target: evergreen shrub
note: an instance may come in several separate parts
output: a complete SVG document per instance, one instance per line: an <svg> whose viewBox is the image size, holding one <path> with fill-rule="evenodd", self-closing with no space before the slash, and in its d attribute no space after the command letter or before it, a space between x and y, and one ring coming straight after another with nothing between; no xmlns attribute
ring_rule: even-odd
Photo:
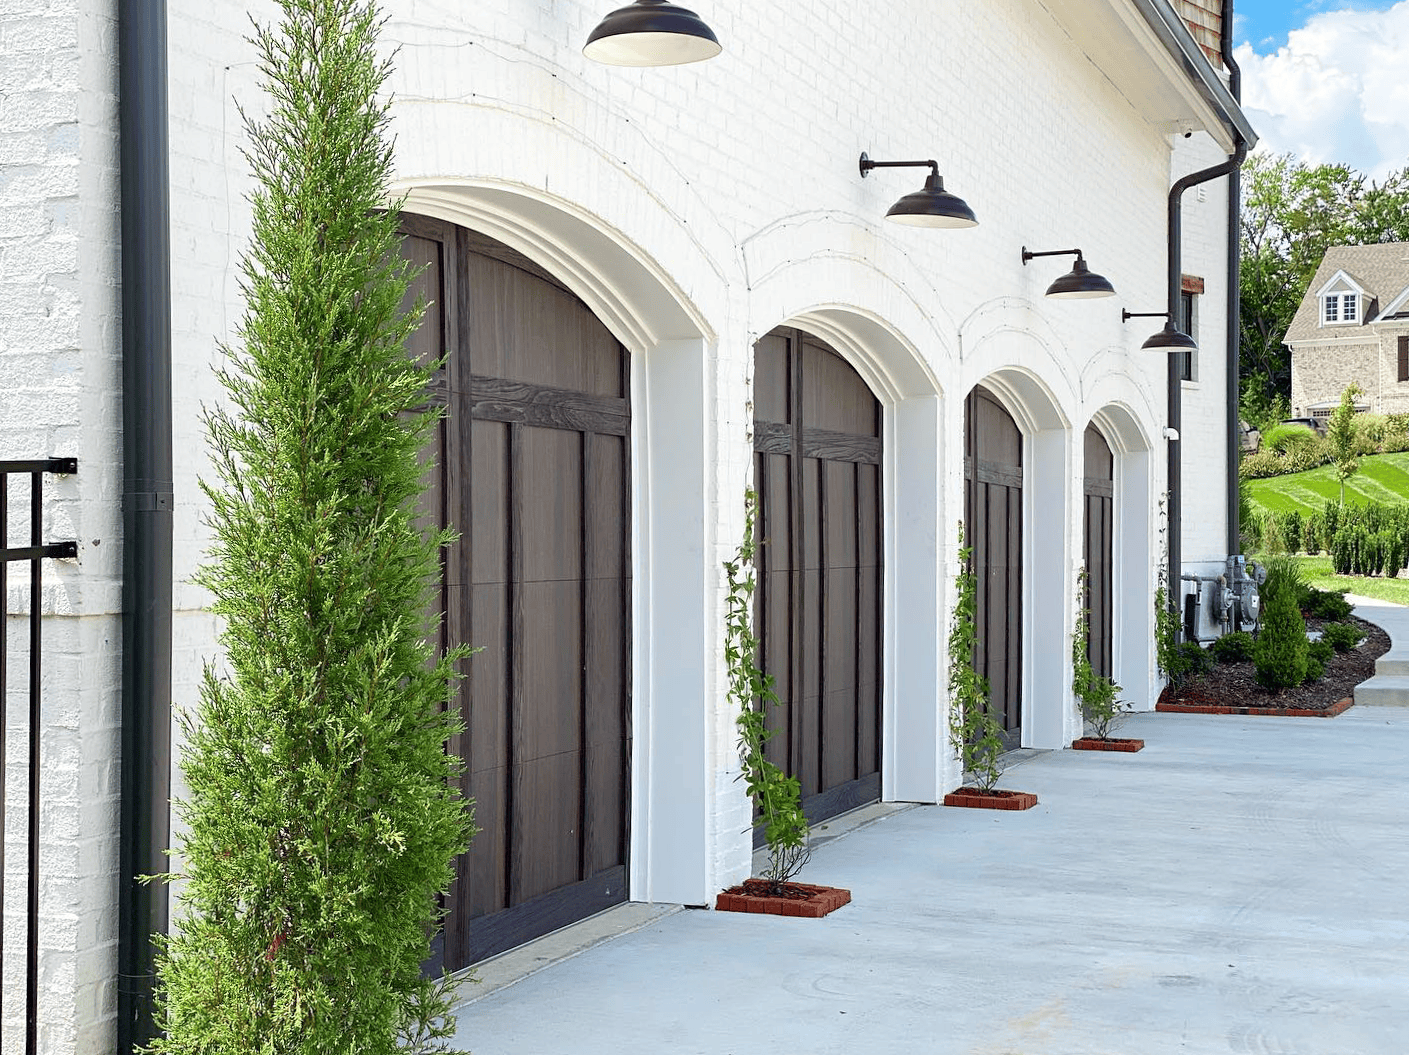
<svg viewBox="0 0 1409 1055"><path fill-rule="evenodd" d="M195 580L211 593L224 656L207 664L195 713L184 714L183 770L189 796L175 805L184 832L176 842L178 925L161 944L156 1052L171 1055L385 1055L442 1050L453 1029L453 979L422 977L452 866L474 831L468 806L457 790L458 761L445 744L460 727L450 696L463 648L438 654L432 589L450 533L422 534L417 525L421 464L438 412L426 409L430 370L410 361L403 344L421 316L401 310L411 276L399 254L398 209L387 200L392 153L383 88L391 67L377 56L378 12L359 0L282 0L280 24L254 30L270 115L247 123L254 176L252 241L241 264L246 309L219 379L229 400L205 412L217 483L204 482L214 542Z"/></svg>
<svg viewBox="0 0 1409 1055"><path fill-rule="evenodd" d="M1254 641L1252 634L1246 631L1235 631L1223 635L1212 642L1208 649L1210 656L1219 663L1233 663L1251 660Z"/></svg>
<svg viewBox="0 0 1409 1055"><path fill-rule="evenodd" d="M1328 622L1323 624L1321 640L1337 652L1346 652L1356 647L1363 639L1363 635L1359 627L1352 623L1340 622Z"/></svg>
<svg viewBox="0 0 1409 1055"><path fill-rule="evenodd" d="M1307 642L1304 621L1298 606L1299 569L1294 557L1278 554L1267 561L1267 578L1261 589L1262 603L1262 626L1254 648L1253 658L1258 682L1268 688L1283 688L1301 684L1306 675L1307 659Z"/></svg>

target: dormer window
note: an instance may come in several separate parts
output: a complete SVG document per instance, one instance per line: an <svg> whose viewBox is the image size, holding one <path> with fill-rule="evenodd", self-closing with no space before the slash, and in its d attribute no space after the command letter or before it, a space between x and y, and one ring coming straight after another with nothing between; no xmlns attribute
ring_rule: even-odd
<svg viewBox="0 0 1409 1055"><path fill-rule="evenodd" d="M1359 322L1359 313L1358 294L1354 292L1337 292L1324 295L1322 324L1354 324Z"/></svg>

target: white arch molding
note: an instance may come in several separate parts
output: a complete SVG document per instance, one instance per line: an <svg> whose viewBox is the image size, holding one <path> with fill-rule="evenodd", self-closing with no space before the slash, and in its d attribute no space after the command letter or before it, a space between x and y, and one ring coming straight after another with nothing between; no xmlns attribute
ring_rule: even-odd
<svg viewBox="0 0 1409 1055"><path fill-rule="evenodd" d="M749 332L755 338L780 325L794 326L824 340L858 371L882 406L883 658L881 797L887 801L937 802L954 784L945 728L943 488L946 454L942 441L943 391L938 377L953 360L950 344L935 327L934 314L921 309L919 292L936 304L938 297L906 257L888 257L881 242L870 256L829 251L822 247L856 242L856 222L844 218L814 218L807 229L816 246L800 254L795 225L780 224L761 232L744 245L749 273L763 276L750 289ZM895 268L888 272L872 261L877 254Z"/></svg>
<svg viewBox="0 0 1409 1055"><path fill-rule="evenodd" d="M1121 403L1110 403L1097 410L1091 419L1110 445L1115 458L1113 551L1112 555L1116 605L1113 633L1113 678L1124 689L1122 697L1138 710L1152 710L1158 689L1155 666L1153 623L1155 514L1152 446L1148 433L1131 407Z"/></svg>
<svg viewBox="0 0 1409 1055"><path fill-rule="evenodd" d="M629 891L631 900L705 904L718 886L709 852L709 718L716 706L710 694L710 651L715 635L708 621L713 523L708 443L713 383L708 371L716 334L697 305L651 255L614 228L574 204L534 189L486 180L406 182L395 187L405 198L404 211L429 215L490 235L524 254L568 286L632 353L632 730Z"/></svg>

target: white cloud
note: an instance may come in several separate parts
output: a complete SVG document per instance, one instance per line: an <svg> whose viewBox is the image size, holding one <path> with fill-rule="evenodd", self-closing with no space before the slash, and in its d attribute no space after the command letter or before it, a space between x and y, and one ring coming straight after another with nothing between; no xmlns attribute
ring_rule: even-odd
<svg viewBox="0 0 1409 1055"><path fill-rule="evenodd" d="M1337 11L1313 15L1303 28L1290 31L1286 45L1267 55L1258 54L1248 43L1235 48L1235 57L1243 71L1243 105L1261 140L1260 147L1278 153L1290 152L1312 163L1343 162L1377 179L1409 165L1409 74L1404 57L1409 53L1409 0L1402 0L1384 11Z"/></svg>

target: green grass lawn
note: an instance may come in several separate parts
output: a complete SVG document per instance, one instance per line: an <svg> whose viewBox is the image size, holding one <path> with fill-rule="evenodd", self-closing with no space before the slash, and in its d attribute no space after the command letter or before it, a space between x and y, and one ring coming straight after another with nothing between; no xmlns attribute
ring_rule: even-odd
<svg viewBox="0 0 1409 1055"><path fill-rule="evenodd" d="M1326 501L1339 499L1340 490L1333 466L1323 466L1306 472L1265 479L1249 481L1250 498L1255 507L1276 512L1299 510L1304 516L1322 510ZM1409 503L1409 452L1362 457L1360 470L1346 482L1345 495L1347 503L1366 504L1370 502ZM1333 573L1329 556L1299 556L1303 578L1320 589L1344 591L1363 596L1409 605L1409 578L1387 579L1380 577L1340 576ZM1254 559L1265 559L1265 555L1259 555Z"/></svg>
<svg viewBox="0 0 1409 1055"><path fill-rule="evenodd" d="M1329 555L1313 556L1299 555L1298 560L1301 567L1302 578L1311 585L1323 590L1344 592L1405 605L1409 605L1409 579L1403 578L1389 579L1379 576L1362 577L1337 575L1333 573ZM1261 561L1266 559L1264 555L1252 558Z"/></svg>
<svg viewBox="0 0 1409 1055"><path fill-rule="evenodd" d="M1340 487L1335 475L1335 466L1327 465L1307 472L1249 481L1250 494L1255 505L1278 512L1298 510L1304 515L1321 510L1327 500L1339 500ZM1347 503L1366 504L1372 501L1390 503L1409 502L1409 451L1391 454L1367 456L1361 459L1360 471L1346 481L1345 496Z"/></svg>

